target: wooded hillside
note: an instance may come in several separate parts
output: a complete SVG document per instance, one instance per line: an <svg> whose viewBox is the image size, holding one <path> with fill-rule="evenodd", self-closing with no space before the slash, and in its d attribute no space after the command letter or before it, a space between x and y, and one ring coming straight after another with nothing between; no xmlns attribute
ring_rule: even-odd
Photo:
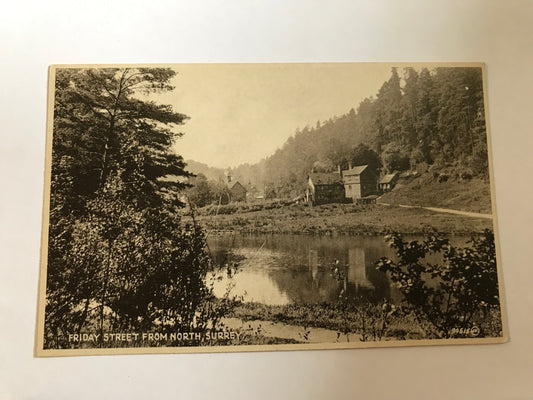
<svg viewBox="0 0 533 400"><path fill-rule="evenodd" d="M439 68L435 70L407 68L403 70L401 79L397 69L393 67L390 79L383 84L375 98L371 97L361 102L356 111L352 109L346 114L298 131L274 154L265 161L265 184L274 186L279 195L289 195L301 189L308 171L315 167L332 170L339 164L345 169L350 160L354 165L377 161L385 171L416 169L426 170L433 165L435 169L452 166L465 176L488 177L487 151L481 68Z"/></svg>
<svg viewBox="0 0 533 400"><path fill-rule="evenodd" d="M435 177L443 171L448 176L469 179L473 177L488 179L488 165L482 75L481 67L441 67L436 69L392 68L390 77L381 87L376 95L367 98L346 113L298 130L272 155L256 164L239 166L231 171L234 177L264 190L266 197L292 197L300 195L305 188L307 173L312 170L333 171L340 165L344 170L350 161L353 165L370 164L383 172L414 170L425 174L430 168Z"/></svg>

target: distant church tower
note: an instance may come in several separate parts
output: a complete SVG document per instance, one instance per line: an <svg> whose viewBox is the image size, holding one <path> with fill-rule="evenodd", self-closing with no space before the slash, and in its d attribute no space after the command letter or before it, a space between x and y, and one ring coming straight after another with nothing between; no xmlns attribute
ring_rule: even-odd
<svg viewBox="0 0 533 400"><path fill-rule="evenodd" d="M225 173L226 178L226 182L228 185L232 182L232 178L231 171L228 169Z"/></svg>

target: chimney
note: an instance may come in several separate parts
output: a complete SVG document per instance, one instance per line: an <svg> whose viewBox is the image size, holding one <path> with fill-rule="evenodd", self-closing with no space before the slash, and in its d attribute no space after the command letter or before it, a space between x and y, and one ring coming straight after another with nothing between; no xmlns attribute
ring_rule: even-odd
<svg viewBox="0 0 533 400"><path fill-rule="evenodd" d="M352 167L352 161L349 161L349 168L351 171Z"/></svg>
<svg viewBox="0 0 533 400"><path fill-rule="evenodd" d="M227 172L226 170L225 176L226 174L226 178L227 184L231 183L232 178L231 173L229 170Z"/></svg>
<svg viewBox="0 0 533 400"><path fill-rule="evenodd" d="M338 168L336 169L338 169L338 173L341 178L342 178L342 173L340 164L338 164Z"/></svg>

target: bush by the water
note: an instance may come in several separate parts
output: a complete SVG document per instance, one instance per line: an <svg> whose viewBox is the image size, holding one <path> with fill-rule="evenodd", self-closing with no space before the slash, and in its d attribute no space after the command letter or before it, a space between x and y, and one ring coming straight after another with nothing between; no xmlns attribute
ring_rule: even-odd
<svg viewBox="0 0 533 400"><path fill-rule="evenodd" d="M470 247L459 248L451 245L448 239L433 235L422 241L405 241L400 234L392 234L387 237L390 246L396 250L398 261L382 258L377 264L377 268L381 271L387 272L403 294L405 306L416 316L419 323L425 327L428 338L473 337L502 336L502 329L500 315L500 305L494 236L492 231L487 229L479 236L472 238ZM434 264L425 260L426 256L432 254L441 254L443 264Z"/></svg>

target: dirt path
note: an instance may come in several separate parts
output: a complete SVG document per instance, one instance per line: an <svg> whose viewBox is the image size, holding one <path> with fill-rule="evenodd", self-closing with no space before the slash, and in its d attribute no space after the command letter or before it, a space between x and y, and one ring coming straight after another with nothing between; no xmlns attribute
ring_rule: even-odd
<svg viewBox="0 0 533 400"><path fill-rule="evenodd" d="M224 318L222 322L231 329L235 329L248 330L259 333L264 336L269 337L297 340L306 343L341 343L351 341L359 341L360 336L352 333L348 337L345 335L338 335L337 331L321 328L314 328L312 327L305 329L301 326L290 325L279 322L265 321L257 320L244 322L238 318Z"/></svg>
<svg viewBox="0 0 533 400"><path fill-rule="evenodd" d="M471 212L456 210L452 209L432 207L418 206L404 205L400 204L396 206L407 208L419 208L426 209L431 211L443 213L447 213L459 215L475 218L480 218L491 219L493 218L492 214L487 214ZM380 202L379 204L389 206L393 206L393 204L385 203Z"/></svg>

